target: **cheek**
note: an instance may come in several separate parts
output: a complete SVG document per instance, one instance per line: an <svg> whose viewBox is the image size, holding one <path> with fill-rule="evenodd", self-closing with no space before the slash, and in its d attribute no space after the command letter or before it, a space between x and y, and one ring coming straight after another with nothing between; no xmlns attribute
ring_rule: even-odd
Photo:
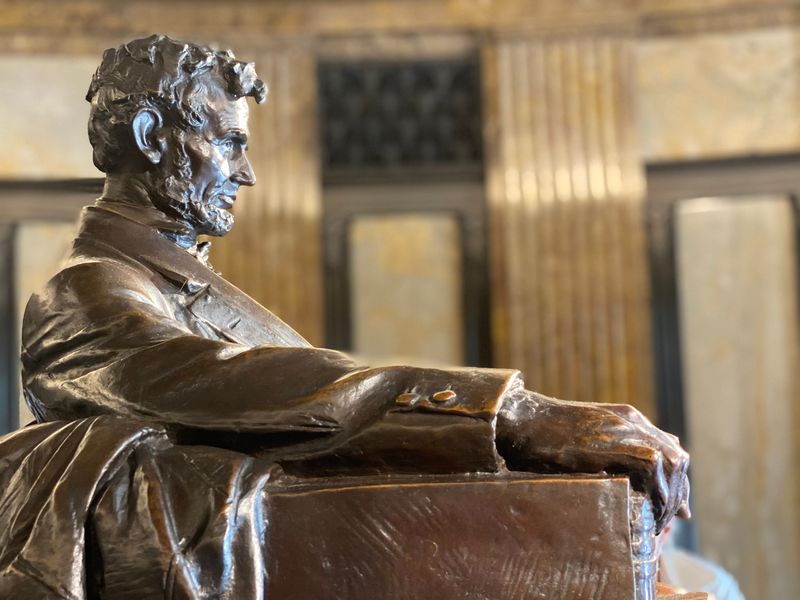
<svg viewBox="0 0 800 600"><path fill-rule="evenodd" d="M217 152L212 161L214 165L215 170L218 174L218 179L223 180L229 179L231 172L230 166L230 162L221 152Z"/></svg>
<svg viewBox="0 0 800 600"><path fill-rule="evenodd" d="M201 183L212 184L218 181L222 181L227 180L230 176L230 167L229 162L218 146L202 139L187 143L187 150L192 164L193 178L196 184Z"/></svg>

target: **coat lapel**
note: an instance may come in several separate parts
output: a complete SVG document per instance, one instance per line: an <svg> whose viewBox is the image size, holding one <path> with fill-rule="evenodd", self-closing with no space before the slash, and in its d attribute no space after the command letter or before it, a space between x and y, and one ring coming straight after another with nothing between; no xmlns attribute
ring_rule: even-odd
<svg viewBox="0 0 800 600"><path fill-rule="evenodd" d="M268 345L293 347L310 345L300 334L253 299L161 234L155 227L135 219L140 208L123 206L119 210L115 204L101 201L98 205L85 208L82 217L83 226L79 236L89 240L98 240L164 277L186 296L186 306L193 316L204 322L226 339L249 346Z"/></svg>

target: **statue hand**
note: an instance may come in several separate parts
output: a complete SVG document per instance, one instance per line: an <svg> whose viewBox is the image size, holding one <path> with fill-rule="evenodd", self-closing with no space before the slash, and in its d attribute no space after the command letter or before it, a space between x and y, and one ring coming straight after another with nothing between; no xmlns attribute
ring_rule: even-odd
<svg viewBox="0 0 800 600"><path fill-rule="evenodd" d="M689 486L687 475L689 457L675 436L659 430L636 409L628 405L569 402L549 398L522 389L507 400L498 415L497 430L497 447L511 469L532 471L623 474L629 477L634 488L646 493L651 498L659 532L676 513L687 518L689 514L688 504Z"/></svg>

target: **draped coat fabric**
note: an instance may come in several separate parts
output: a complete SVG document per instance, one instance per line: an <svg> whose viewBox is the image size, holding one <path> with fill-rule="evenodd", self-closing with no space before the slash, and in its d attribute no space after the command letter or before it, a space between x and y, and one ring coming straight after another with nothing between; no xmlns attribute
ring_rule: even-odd
<svg viewBox="0 0 800 600"><path fill-rule="evenodd" d="M266 484L277 477L351 473L495 471L503 467L494 440L495 417L505 397L523 386L518 372L509 370L363 367L340 352L312 347L299 334L169 238L180 225L153 209L102 200L83 211L80 232L62 269L27 305L22 334L23 389L27 401L39 423L0 439L0 597L84 598L91 597L260 598L264 597L263 540L267 522L262 512Z"/></svg>
<svg viewBox="0 0 800 600"><path fill-rule="evenodd" d="M265 579L263 544L266 522L262 515L264 488L270 478L270 466L240 453L210 447L172 445L162 428L124 418L103 416L31 426L0 438L0 598L32 600L43 599L81 600L87 598L132 599L170 598L201 599L264 599Z"/></svg>

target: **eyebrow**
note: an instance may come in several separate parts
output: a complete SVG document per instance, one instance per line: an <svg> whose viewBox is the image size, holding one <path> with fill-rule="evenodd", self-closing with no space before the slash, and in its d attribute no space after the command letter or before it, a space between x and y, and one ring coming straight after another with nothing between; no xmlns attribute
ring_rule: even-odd
<svg viewBox="0 0 800 600"><path fill-rule="evenodd" d="M241 144L246 144L248 140L248 134L242 130L238 129L232 129L225 132L225 137L237 137Z"/></svg>

